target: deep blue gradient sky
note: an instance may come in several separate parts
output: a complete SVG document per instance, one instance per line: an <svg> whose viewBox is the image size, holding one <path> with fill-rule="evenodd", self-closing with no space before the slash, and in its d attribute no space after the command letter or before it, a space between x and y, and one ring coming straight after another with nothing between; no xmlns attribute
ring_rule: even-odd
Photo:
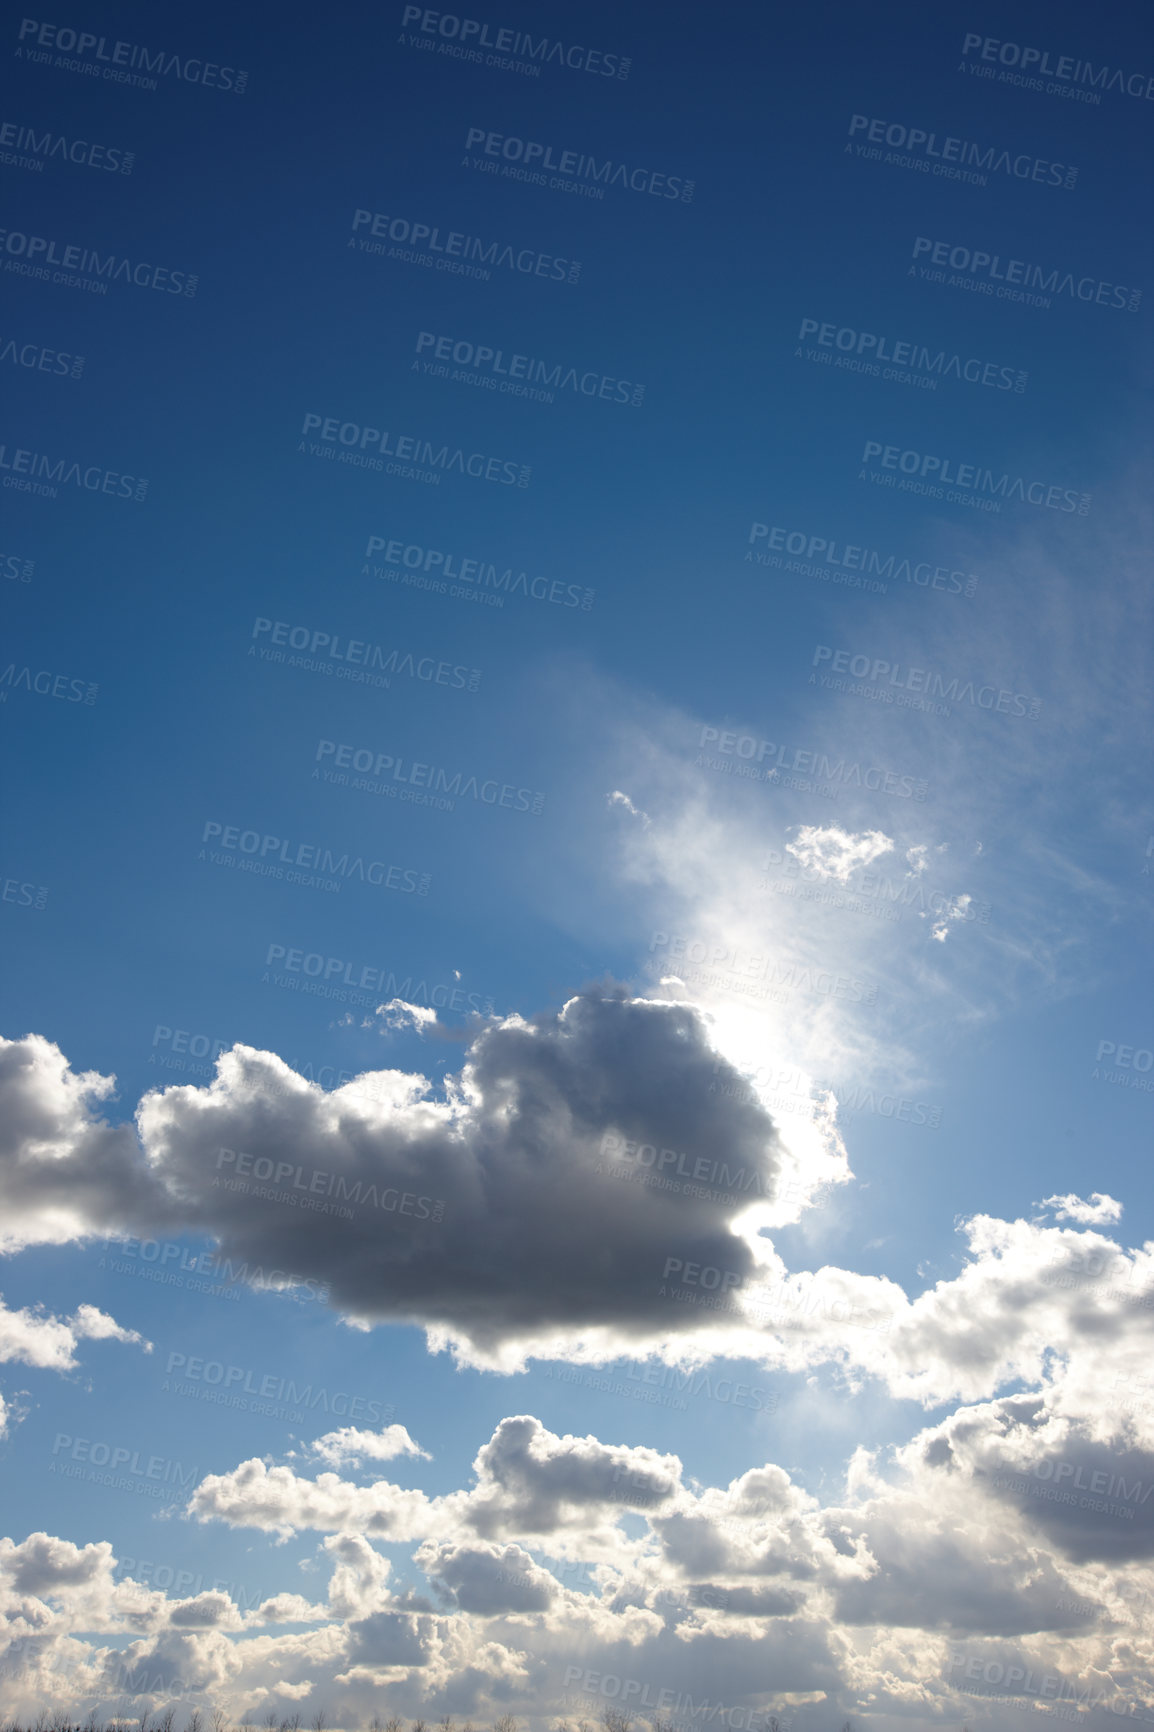
<svg viewBox="0 0 1154 1732"><path fill-rule="evenodd" d="M1150 100L1114 88L1090 104L979 73L980 37L1154 77L1149 21L1138 6L555 7L502 4L477 20L630 59L627 79L547 64L536 78L453 59L398 6L257 11L116 6L6 30L3 110L3 547L4 1035L55 1042L74 1071L117 1079L94 1112L126 1125L146 1092L210 1082L217 1053L243 1042L329 1090L368 1070L456 1074L486 1017L554 1017L581 990L699 1005L718 1053L747 1076L799 1073L798 1101L834 1089L844 1169L763 1092L808 1186L836 1182L764 1231L790 1271L830 1268L920 1293L957 1280L968 1256L957 1227L973 1217L1114 1231L1112 1214L1039 1214L1044 1198L1118 1198L1129 1247L1154 1239L1148 1160L1151 1109L1149 691ZM37 1531L185 1573L181 1593L227 1581L243 1610L278 1592L324 1601L329 1527L186 1517L190 1489L253 1458L323 1471L307 1447L348 1418L235 1410L165 1388L167 1367L197 1358L326 1390L369 1429L399 1423L430 1457L371 1462L351 1476L452 1494L504 1418L531 1413L549 1433L678 1456L697 1494L772 1462L824 1508L842 1505L855 1450L891 1453L969 1403L1039 1388L1066 1354L966 1385L970 1350L927 1332L900 1375L826 1337L789 1357L742 1334L699 1349L698 1367L762 1391L759 1406L700 1391L666 1407L647 1397L677 1356L628 1317L596 1353L555 1329L499 1370L461 1323L453 1355L425 1339L442 1312L213 1286L186 1266L222 1243L187 1183L167 1227L93 1204L76 1232L22 1229L3 1270L6 1305L67 1319L91 1304L155 1345L85 1340L68 1364L10 1349L4 1529L18 1544ZM621 1634L558 1637L548 1619L503 1625L399 1540L355 1523L432 1608L453 1653L433 1670L338 1648L224 1661L241 1638L163 1662L195 1685L138 1699L365 1724L374 1708L552 1720L570 1657L621 1673ZM700 1678L809 1729L852 1713L878 1728L960 1721L935 1640L986 1654L1059 1626L919 1617L892 1594L861 1614L829 1586L804 1625L825 1656L792 1684L749 1683L726 1624L703 1626ZM246 69L244 93L163 77L154 92L64 68L35 43L43 23ZM691 202L609 185L600 200L482 170L476 130L693 182ZM566 264L469 276L366 250L369 214ZM31 236L196 276L194 296L111 281L105 294L23 273ZM970 183L864 153L874 121L1043 165ZM430 370L439 353L497 351L612 385L540 401ZM59 1473L65 1435L179 1462L173 1502ZM14 1708L118 1709L103 1659L25 1676L25 1651L5 1672ZM493 480L446 469L432 482L339 461L384 436L492 460ZM59 482L54 495L8 484L35 467L21 452L148 482L142 499ZM999 295L974 253L1084 285L1040 305ZM513 574L501 605L403 580L446 564ZM36 154L21 128L135 153L130 175ZM298 845L388 868L319 888L287 878ZM949 466L987 473L996 509L898 485ZM743 991L766 957L857 986L795 985L768 1001ZM70 1625L100 1651L154 1636L81 1607ZM924 345L921 385L836 364ZM407 1610L367 1587L313 1641ZM476 787L448 811L396 797L430 778L420 764ZM1085 1618L1062 1648L1063 1677L1111 1669ZM324 1286L344 1261L338 1229L317 1217L315 1259L292 1272ZM372 790L329 779L344 747L389 765ZM533 1172L579 1159L560 1118L533 1146ZM740 1641L801 1642L787 1615L743 1616ZM377 646L389 683L347 679L350 642ZM376 1008L392 997L437 1010L436 1027L393 1026ZM944 714L894 703L933 676L956 694ZM901 1658L846 1659L864 1631L901 1633ZM547 1657L512 1683L483 1642ZM1154 1692L1144 1649L1116 1686L1133 1703ZM892 563L883 589L839 582L863 558ZM950 1363L931 1398L909 1381L918 1355ZM287 1149L297 1131L270 1104L261 1134ZM705 1552L669 1580L729 1579ZM625 1567L600 1535L566 1555ZM534 1279L511 1275L510 1307L534 1308ZM986 384L926 369L953 354ZM1136 1367L1148 1312L1126 1311ZM646 1060L608 1043L642 1090ZM1025 1710L1001 1694L990 1712L1011 1727ZM635 1675L680 1683L659 1654ZM492 1542L537 1544L514 1520ZM280 877L242 869L262 849Z"/></svg>

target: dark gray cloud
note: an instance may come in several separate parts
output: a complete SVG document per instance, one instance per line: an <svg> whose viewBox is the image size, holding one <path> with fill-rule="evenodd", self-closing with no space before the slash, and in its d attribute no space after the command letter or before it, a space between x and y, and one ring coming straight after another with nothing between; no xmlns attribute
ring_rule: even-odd
<svg viewBox="0 0 1154 1732"><path fill-rule="evenodd" d="M418 1559L424 1572L460 1611L486 1616L547 1611L560 1592L556 1579L539 1565L519 1546L498 1547L489 1545L447 1543L425 1549Z"/></svg>
<svg viewBox="0 0 1154 1732"><path fill-rule="evenodd" d="M87 1234L144 1231L180 1224L179 1211L158 1176L149 1166L131 1124L111 1125L99 1116L99 1103L113 1093L114 1079L72 1072L60 1049L35 1034L17 1042L0 1039L0 1169L6 1206L0 1226L0 1245L9 1250L36 1243L61 1243Z"/></svg>
<svg viewBox="0 0 1154 1732"><path fill-rule="evenodd" d="M146 1161L129 1127L106 1126L93 1110L103 1091L68 1072L56 1048L35 1039L3 1048L0 1089L16 1106L0 1159L29 1239L94 1232L200 1231L216 1239L224 1256L263 1269L284 1268L329 1284L335 1305L367 1319L401 1319L431 1326L491 1357L508 1343L596 1329L623 1340L701 1328L716 1313L673 1303L659 1291L668 1257L729 1273L734 1286L753 1270L751 1251L732 1224L751 1197L773 1196L781 1159L774 1121L741 1089L739 1076L710 1046L706 1021L688 1006L587 993L554 1014L489 1023L472 1041L457 1089L436 1102L424 1080L386 1071L327 1095L293 1074L275 1055L240 1046L224 1056L210 1088L177 1087L145 1096L137 1115ZM662 1189L637 1182L637 1164L605 1150L606 1137L671 1150L700 1183Z"/></svg>
<svg viewBox="0 0 1154 1732"><path fill-rule="evenodd" d="M842 1581L835 1591L837 1621L851 1625L874 1625L972 1635L1008 1636L1065 1628L1071 1620L1058 1608L1075 1595L1051 1559L1044 1556L1023 1557L1020 1541L1010 1545L994 1542L989 1534L909 1519L913 1511L896 1500L893 1508L880 1503L865 1520L849 1518L842 1532L865 1543L877 1567L869 1576Z"/></svg>
<svg viewBox="0 0 1154 1732"><path fill-rule="evenodd" d="M379 1611L350 1622L347 1627L348 1663L375 1666L425 1667L429 1662L429 1648L435 1625L433 1618L407 1612Z"/></svg>
<svg viewBox="0 0 1154 1732"><path fill-rule="evenodd" d="M1154 1558L1154 1450L1106 1444L1071 1431L1059 1447L1050 1447L1026 1460L1009 1459L996 1466L988 1460L980 1475L998 1498L1010 1504L1074 1563L1139 1561Z"/></svg>
<svg viewBox="0 0 1154 1732"><path fill-rule="evenodd" d="M592 1511L618 1513L624 1508L650 1508L674 1498L680 1485L681 1465L675 1456L662 1456L646 1446L607 1445L592 1437L556 1436L531 1415L504 1418L474 1460L479 1484L462 1507L463 1517L477 1534L493 1538L518 1534L550 1535L563 1528L575 1518L584 1521Z"/></svg>

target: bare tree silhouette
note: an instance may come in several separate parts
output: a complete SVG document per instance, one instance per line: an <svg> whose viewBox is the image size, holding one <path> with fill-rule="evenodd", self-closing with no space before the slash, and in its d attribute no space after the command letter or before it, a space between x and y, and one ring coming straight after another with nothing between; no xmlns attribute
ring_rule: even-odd
<svg viewBox="0 0 1154 1732"><path fill-rule="evenodd" d="M621 1710L607 1707L601 1712L600 1721L605 1732L629 1732L632 1725L632 1717Z"/></svg>

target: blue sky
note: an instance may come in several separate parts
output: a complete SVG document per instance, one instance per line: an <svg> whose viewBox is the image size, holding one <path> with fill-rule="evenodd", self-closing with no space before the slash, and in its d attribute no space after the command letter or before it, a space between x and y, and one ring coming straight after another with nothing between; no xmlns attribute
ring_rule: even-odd
<svg viewBox="0 0 1154 1732"><path fill-rule="evenodd" d="M325 1712L350 1729L378 1710L553 1724L618 1702L700 1723L684 1691L801 1727L960 1724L979 1681L999 1729L1063 1687L1154 1713L1146 1506L1083 1516L1008 1496L1006 1476L1154 1475L1148 1399L1151 1090L1148 599L1149 29L1137 8L654 9L512 5L468 20L571 50L530 76L449 55L465 12L183 13L129 6L9 28L3 113L4 467L4 1088L11 1096L4 1276L5 1581L43 1604L2 1664L13 1710ZM757 1532L733 1481L765 1468L778 1528ZM99 75L118 64L166 51L155 90ZM374 1203L303 1208L359 1184Z"/></svg>

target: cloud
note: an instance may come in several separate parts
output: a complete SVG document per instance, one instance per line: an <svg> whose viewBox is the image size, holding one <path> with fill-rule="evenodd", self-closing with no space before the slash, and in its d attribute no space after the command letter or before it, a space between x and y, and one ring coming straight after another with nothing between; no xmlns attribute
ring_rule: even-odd
<svg viewBox="0 0 1154 1732"><path fill-rule="evenodd" d="M1154 1248L1127 1252L1100 1233L981 1218L970 1226L971 1259L963 1273L900 1307L893 1329L870 1338L900 1393L939 1393L944 1383L1031 1382L1031 1389L964 1403L890 1451L859 1448L824 1504L772 1458L723 1485L690 1480L677 1457L645 1446L555 1432L526 1412L502 1419L473 1459L472 1483L433 1497L384 1480L366 1486L254 1460L203 1481L189 1501L194 1518L277 1535L317 1531L332 1574L324 1607L287 1593L245 1615L217 1588L177 1602L130 1580L115 1582L107 1543L78 1547L45 1534L0 1545L0 1626L10 1631L8 1683L13 1706L108 1696L129 1677L149 1681L139 1700L196 1693L231 1709L326 1711L340 1724L364 1722L387 1682L390 1710L412 1716L568 1715L586 1677L630 1679L693 1724L689 1699L740 1708L743 1726L774 1710L794 1716L799 1732L818 1732L865 1702L879 1729L959 1720L958 1665L1060 1676L1064 1695L1103 1687L1141 1708L1154 1660L1154 1410L1148 1294L1154 1293ZM397 1588L384 1543L408 1545L430 1595ZM101 1648L95 1632L131 1634L127 1648ZM566 1562L581 1565L586 1592L565 1585ZM350 1431L318 1439L345 1454Z"/></svg>
<svg viewBox="0 0 1154 1732"><path fill-rule="evenodd" d="M799 826L797 841L786 844L786 851L795 857L803 867L812 871L820 878L846 884L855 870L869 865L876 859L892 851L895 845L892 839L877 830L852 834L835 825L823 827Z"/></svg>
<svg viewBox="0 0 1154 1732"><path fill-rule="evenodd" d="M37 1038L0 1047L0 1085L37 1102L38 1123L22 1143L12 1138L0 1161L12 1179L23 1242L103 1232L154 1233L158 1224L213 1236L228 1259L299 1271L329 1285L335 1304L361 1321L414 1321L476 1363L509 1365L564 1340L612 1355L638 1339L689 1334L706 1325L700 1314L660 1296L662 1270L670 1254L748 1276L757 1258L739 1222L751 1199L772 1199L779 1182L782 1149L774 1122L711 1043L708 1021L690 1005L587 992L558 1012L489 1022L469 1043L462 1073L438 1100L424 1076L384 1071L327 1094L301 1079L275 1055L239 1045L220 1057L212 1085L152 1091L138 1105L139 1148L127 1127L111 1128L90 1111L111 1089L110 1079L74 1078L58 1049ZM707 1181L687 1191L642 1186L617 1154L606 1155L607 1138L615 1151L629 1144L672 1149ZM109 1150L102 1183L85 1166L91 1149ZM62 1168L84 1178L74 1191L60 1180ZM69 1194L67 1221L55 1200Z"/></svg>
<svg viewBox="0 0 1154 1732"><path fill-rule="evenodd" d="M608 806L612 808L617 807L621 808L628 812L631 816L639 818L644 826L649 827L651 820L648 815L637 807L629 796L619 790L615 790L606 797Z"/></svg>
<svg viewBox="0 0 1154 1732"><path fill-rule="evenodd" d="M118 1325L113 1317L86 1303L78 1307L77 1311L70 1320L70 1326L78 1337L96 1340L113 1340L121 1343L141 1345L146 1353L153 1351L153 1344L145 1339L137 1332Z"/></svg>
<svg viewBox="0 0 1154 1732"><path fill-rule="evenodd" d="M965 919L973 898L967 892L951 898L948 898L932 928L931 938L939 942L945 942L952 924Z"/></svg>
<svg viewBox="0 0 1154 1732"><path fill-rule="evenodd" d="M1153 1251L1127 1253L1100 1235L978 1216L965 1224L970 1251L959 1275L911 1297L896 1281L829 1266L791 1272L759 1226L779 1193L789 1208L794 1171L760 1095L711 1043L711 1023L690 1005L586 994L547 1016L493 1020L469 1044L462 1073L437 1100L425 1077L375 1072L372 1095L353 1084L325 1095L273 1055L238 1046L220 1059L214 1084L147 1094L137 1114L145 1154L118 1154L108 1181L123 1231L140 1231L143 1206L212 1236L230 1260L293 1269L330 1286L336 1303L352 1320L420 1322L433 1347L449 1346L472 1363L509 1371L533 1356L591 1363L642 1351L692 1366L719 1352L794 1371L833 1361L849 1376L873 1376L893 1395L926 1403L986 1399L1013 1378L1039 1378L1057 1339L1076 1352L1146 1326L1132 1298L1154 1284ZM39 1068L40 1125L16 1173L26 1233L44 1217L42 1197L55 1195L55 1166L74 1161L68 1140L113 1142L110 1129L75 1112L75 1085L55 1047L32 1041L18 1066L0 1049L21 1089ZM41 1364L70 1365L78 1333L111 1334L119 1326L86 1309L72 1323L9 1313L10 1347ZM1058 1271L1091 1254L1112 1279L1088 1288ZM120 1196L121 1164L147 1160L148 1181ZM112 1205L92 1191L85 1208L105 1232ZM1086 1208L1115 1211L1098 1193ZM302 1197L329 1212L296 1207ZM347 1439L326 1433L333 1452Z"/></svg>
<svg viewBox="0 0 1154 1732"><path fill-rule="evenodd" d="M145 1352L152 1352L152 1344L135 1331L121 1327L113 1318L90 1304L82 1304L73 1317L66 1320L43 1314L41 1308L14 1311L7 1308L0 1297L0 1362L17 1362L37 1368L64 1371L75 1369L77 1345L81 1339L108 1340L142 1346Z"/></svg>
<svg viewBox="0 0 1154 1732"><path fill-rule="evenodd" d="M0 1040L0 1170L4 1181L5 1209L0 1221L0 1252L12 1252L33 1244L62 1244L99 1233L131 1232L133 1223L179 1225L179 1213L144 1156L131 1125L108 1125L94 1109L115 1094L115 1077L73 1072L59 1049L39 1035L16 1041Z"/></svg>
<svg viewBox="0 0 1154 1732"><path fill-rule="evenodd" d="M328 1599L330 1615L342 1619L358 1619L370 1614L389 1598L387 1584L391 1571L390 1561L374 1548L363 1534L351 1531L334 1534L323 1542L323 1550L333 1561L334 1567L329 1587Z"/></svg>
<svg viewBox="0 0 1154 1732"><path fill-rule="evenodd" d="M286 1537L295 1531L356 1532L389 1540L439 1538L463 1528L482 1540L496 1542L515 1536L564 1544L568 1533L581 1533L588 1539L615 1523L624 1510L666 1507L676 1498L681 1482L681 1462L645 1446L605 1445L592 1437L556 1436L530 1415L504 1418L474 1460L475 1487L434 1499L382 1479L362 1488L330 1471L310 1481L289 1468L252 1459L225 1474L206 1476L195 1490L188 1509L201 1522L221 1520L234 1527L256 1528Z"/></svg>
<svg viewBox="0 0 1154 1732"><path fill-rule="evenodd" d="M392 1424L377 1433L351 1427L346 1427L326 1433L310 1446L310 1450L334 1467L346 1463L358 1465L361 1460L389 1460L402 1455L411 1455L426 1459L432 1458L415 1443L403 1425Z"/></svg>
<svg viewBox="0 0 1154 1732"><path fill-rule="evenodd" d="M219 1519L237 1527L251 1527L287 1538L302 1528L334 1533L350 1530L381 1539L401 1540L422 1538L426 1532L429 1501L421 1491L403 1489L383 1480L361 1488L330 1472L320 1474L315 1481L304 1479L287 1466L271 1466L253 1457L226 1474L204 1476L189 1504L190 1512L201 1521Z"/></svg>
<svg viewBox="0 0 1154 1732"><path fill-rule="evenodd" d="M1072 1193L1047 1197L1035 1206L1053 1210L1057 1220L1071 1220L1084 1225L1107 1225L1119 1221L1123 1212L1123 1205L1106 1194L1098 1192L1092 1192L1089 1202Z"/></svg>
<svg viewBox="0 0 1154 1732"><path fill-rule="evenodd" d="M378 1007L376 1014L380 1017L384 1028L392 1032L411 1027L421 1032L427 1026L436 1024L437 1014L434 1008L409 1003L400 998L395 998Z"/></svg>
<svg viewBox="0 0 1154 1732"><path fill-rule="evenodd" d="M484 1617L546 1611L560 1595L557 1578L534 1561L519 1545L500 1546L482 1543L462 1544L443 1542L423 1548L415 1555L425 1573L459 1610Z"/></svg>
<svg viewBox="0 0 1154 1732"><path fill-rule="evenodd" d="M594 1437L556 1436L532 1416L522 1415L504 1419L473 1462L479 1485L456 1507L462 1520L477 1534L492 1539L514 1536L555 1537L572 1525L585 1526L591 1514L599 1523L627 1508L656 1508L674 1498L680 1484L681 1464L675 1456L662 1456L648 1447L606 1446Z"/></svg>

